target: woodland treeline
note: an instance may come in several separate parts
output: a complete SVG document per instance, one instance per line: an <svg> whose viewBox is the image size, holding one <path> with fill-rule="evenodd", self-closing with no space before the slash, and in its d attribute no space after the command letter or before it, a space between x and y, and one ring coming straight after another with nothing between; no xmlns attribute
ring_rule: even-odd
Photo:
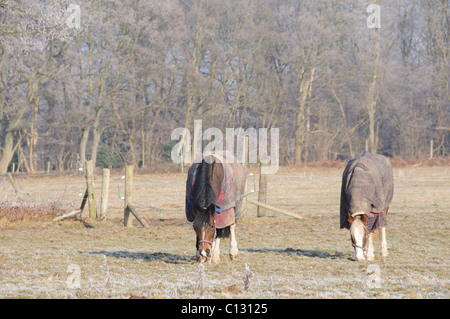
<svg viewBox="0 0 450 319"><path fill-rule="evenodd" d="M144 167L170 160L171 132L179 126L192 130L195 118L203 120L203 127L230 128L280 128L280 164L289 164L320 160L345 160L365 150L409 159L430 154L430 140L435 156L447 156L450 149L449 65L449 3L445 0L356 1L328 0L151 0L75 0L71 1L31 0L0 0L0 174L14 168L29 172L45 170L48 162L53 170L70 170L88 158L103 166L119 167L126 163ZM381 28L368 28L366 8L372 3L380 4ZM66 9L72 2L80 7L80 29L67 22L72 11Z"/></svg>

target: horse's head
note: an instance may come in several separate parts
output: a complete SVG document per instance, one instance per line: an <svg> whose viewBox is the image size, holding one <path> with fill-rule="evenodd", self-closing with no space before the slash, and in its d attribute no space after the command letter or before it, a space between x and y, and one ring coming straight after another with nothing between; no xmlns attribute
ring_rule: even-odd
<svg viewBox="0 0 450 319"><path fill-rule="evenodd" d="M355 250L355 257L357 261L365 260L366 244L368 234L366 228L367 214L363 213L353 216L348 212L348 221L351 225L350 232L352 244Z"/></svg>
<svg viewBox="0 0 450 319"><path fill-rule="evenodd" d="M214 220L215 209L215 205L211 204L209 207L205 208L195 205L194 208L195 218L193 224L194 229L196 233L196 246L197 250L196 254L198 262L206 262L211 260L213 247L216 234L215 219Z"/></svg>

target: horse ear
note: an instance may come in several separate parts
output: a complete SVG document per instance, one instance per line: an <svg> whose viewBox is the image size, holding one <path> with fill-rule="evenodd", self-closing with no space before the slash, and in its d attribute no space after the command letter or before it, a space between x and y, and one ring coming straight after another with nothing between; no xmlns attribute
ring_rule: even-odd
<svg viewBox="0 0 450 319"><path fill-rule="evenodd" d="M352 216L349 211L348 214L347 219L350 224L352 224L354 220L354 216L353 218Z"/></svg>

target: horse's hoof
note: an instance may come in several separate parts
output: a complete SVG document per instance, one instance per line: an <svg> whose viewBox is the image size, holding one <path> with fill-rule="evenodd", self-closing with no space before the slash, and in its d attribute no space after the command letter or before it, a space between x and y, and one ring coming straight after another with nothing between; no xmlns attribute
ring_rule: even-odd
<svg viewBox="0 0 450 319"><path fill-rule="evenodd" d="M212 261L212 263L216 264L220 263L220 258L213 258Z"/></svg>
<svg viewBox="0 0 450 319"><path fill-rule="evenodd" d="M372 261L376 258L373 256L368 256L367 255L366 260L371 261Z"/></svg>
<svg viewBox="0 0 450 319"><path fill-rule="evenodd" d="M388 257L388 255L389 255L387 251L383 252L381 254L382 257Z"/></svg>
<svg viewBox="0 0 450 319"><path fill-rule="evenodd" d="M238 255L234 255L230 254L230 259L232 260L236 260L240 257Z"/></svg>

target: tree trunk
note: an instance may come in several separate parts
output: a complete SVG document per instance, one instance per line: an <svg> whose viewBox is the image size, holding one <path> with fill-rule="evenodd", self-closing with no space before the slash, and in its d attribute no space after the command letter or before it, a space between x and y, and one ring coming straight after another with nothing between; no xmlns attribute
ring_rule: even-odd
<svg viewBox="0 0 450 319"><path fill-rule="evenodd" d="M94 129L96 130L93 130L92 147L91 148L91 158L94 168L96 167L96 161L98 150L100 138L102 133L101 130Z"/></svg>
<svg viewBox="0 0 450 319"><path fill-rule="evenodd" d="M37 152L38 130L38 123L39 101L38 91L39 85L39 80L37 77L37 73L33 73L33 74L29 76L25 76L28 81L28 86L27 101L29 104L31 109L30 128L30 135L27 139L28 148L29 152L29 166L30 172L34 172L38 169Z"/></svg>
<svg viewBox="0 0 450 319"><path fill-rule="evenodd" d="M310 93L312 82L314 77L315 63L312 63L309 71L307 74L302 68L302 77L300 90L299 111L297 115L296 125L295 140L294 161L295 165L301 163L302 159L302 154L305 137L304 129L305 117L305 111L307 102L307 98Z"/></svg>
<svg viewBox="0 0 450 319"><path fill-rule="evenodd" d="M93 127L91 153L91 158L93 165L94 169L96 166L96 161L98 150L101 135L102 135L104 129L100 129L100 119L103 108L104 107L99 107L97 110L96 116L94 122Z"/></svg>
<svg viewBox="0 0 450 319"><path fill-rule="evenodd" d="M89 137L89 135L90 127L88 126L89 127L82 128L80 143L80 149L79 147L80 157L80 162L84 165L86 161L86 150Z"/></svg>
<svg viewBox="0 0 450 319"><path fill-rule="evenodd" d="M38 138L38 124L39 102L39 98L35 98L32 106L32 112L31 116L32 116L30 129L31 133L29 149L29 156L30 156L29 160L31 172L35 172L39 170L38 161L38 152L37 148Z"/></svg>
<svg viewBox="0 0 450 319"><path fill-rule="evenodd" d="M376 153L378 148L376 127L376 114L378 95L379 94L377 86L379 72L380 66L380 37L381 39L380 29L377 29L376 41L375 46L375 55L376 53L375 61L373 65L373 74L371 83L369 84L369 88L366 102L368 113L369 124L368 133L368 152Z"/></svg>
<svg viewBox="0 0 450 319"><path fill-rule="evenodd" d="M198 9L199 13L196 18L196 21L194 29L194 34L192 35L194 43L194 47L192 53L192 59L188 67L186 79L187 83L186 95L187 107L185 120L184 127L191 131L193 127L194 121L195 110L198 103L199 94L197 86L195 82L199 77L199 63L201 59L201 53L200 49L202 41L203 27L203 18L201 13L204 4L203 0L198 1ZM194 161L195 152L192 152L192 161Z"/></svg>
<svg viewBox="0 0 450 319"><path fill-rule="evenodd" d="M8 166L12 158L14 153L13 148L14 148L13 135L11 132L7 132L4 137L4 141L0 141L2 142L2 147L0 150L0 175L8 173L7 172Z"/></svg>

